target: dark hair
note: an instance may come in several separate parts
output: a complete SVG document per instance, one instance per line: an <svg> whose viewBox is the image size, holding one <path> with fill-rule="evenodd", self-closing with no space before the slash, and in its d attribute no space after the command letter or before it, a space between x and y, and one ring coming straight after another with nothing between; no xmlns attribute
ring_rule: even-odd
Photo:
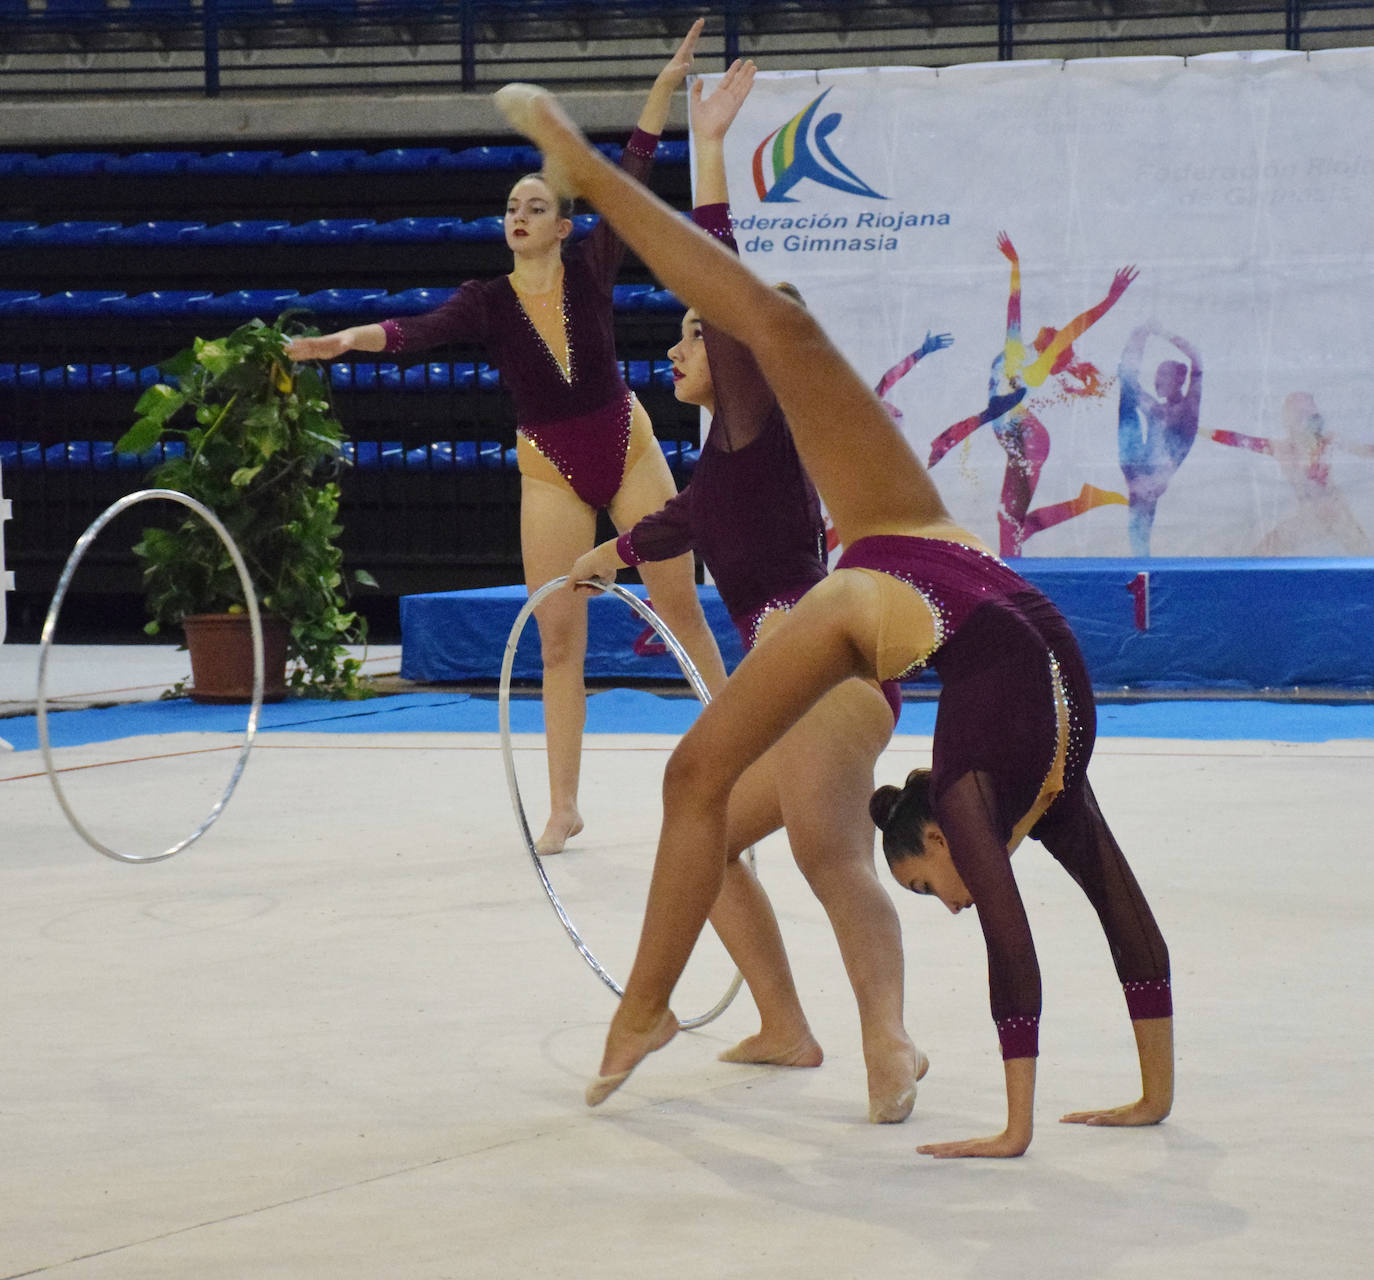
<svg viewBox="0 0 1374 1280"><path fill-rule="evenodd" d="M571 220L574 216L576 206L574 197L557 195L555 191L554 198L556 203L558 216ZM545 184L553 193L554 189L543 172L531 172L523 175L512 184L511 191L522 182L528 180L537 180Z"/></svg>
<svg viewBox="0 0 1374 1280"><path fill-rule="evenodd" d="M929 795L931 772L927 769L917 769L909 773L902 789L889 785L878 788L871 797L869 804L870 816L882 835L882 845L889 867L907 856L918 855L923 851L923 835L926 824L935 821Z"/></svg>
<svg viewBox="0 0 1374 1280"><path fill-rule="evenodd" d="M807 309L807 305L799 289L793 284L786 281L782 281L773 286L805 309Z"/></svg>

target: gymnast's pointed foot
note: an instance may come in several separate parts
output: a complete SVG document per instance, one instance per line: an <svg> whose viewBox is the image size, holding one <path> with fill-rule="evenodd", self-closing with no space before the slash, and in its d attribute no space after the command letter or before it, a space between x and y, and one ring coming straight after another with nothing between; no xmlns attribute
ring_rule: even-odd
<svg viewBox="0 0 1374 1280"><path fill-rule="evenodd" d="M678 1021L670 1010L664 1010L647 1030L639 1031L619 1026L624 1020L618 1012L609 1032L599 1074L586 1086L585 1101L589 1107L597 1106L618 1089L644 1057L667 1044L678 1031Z"/></svg>
<svg viewBox="0 0 1374 1280"><path fill-rule="evenodd" d="M533 84L513 82L496 91L494 101L511 126L537 146L544 157L542 175L557 196L573 196L579 194L569 161L575 157L579 148L586 149L586 141L552 94Z"/></svg>
<svg viewBox="0 0 1374 1280"><path fill-rule="evenodd" d="M541 857L561 853L569 840L583 831L583 822L576 808L564 811L555 811L549 818L544 831L535 844L536 851Z"/></svg>
<svg viewBox="0 0 1374 1280"><path fill-rule="evenodd" d="M766 1065L800 1068L820 1067L824 1057L822 1047L807 1028L799 1038L773 1036L764 1031L743 1040L718 1054L718 1061L730 1063Z"/></svg>
<svg viewBox="0 0 1374 1280"><path fill-rule="evenodd" d="M927 1056L908 1041L904 1046L885 1056L873 1055L869 1057L869 1122L875 1124L892 1124L905 1122L913 1109L917 1091L917 1082L928 1072L929 1064Z"/></svg>

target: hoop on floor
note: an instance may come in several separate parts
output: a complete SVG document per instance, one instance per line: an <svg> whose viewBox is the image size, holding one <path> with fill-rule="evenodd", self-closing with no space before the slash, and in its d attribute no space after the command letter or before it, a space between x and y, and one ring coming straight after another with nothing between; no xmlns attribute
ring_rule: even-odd
<svg viewBox="0 0 1374 1280"><path fill-rule="evenodd" d="M511 673L519 640L530 615L544 598L569 580L564 576L546 583L531 595L515 619L506 645L499 686L499 727L506 774L516 818L528 852L545 893L574 945L591 969L617 997L623 996L623 989L601 964L580 935L557 894L547 874L528 825L515 773L509 715ZM710 702L710 695L699 673L679 641L649 607L629 590L615 582L599 583L595 586L622 600L650 626L674 655L683 673L704 706ZM742 985L742 975L736 971L724 995L710 1010L695 1017L679 1020L679 1026L687 1030L703 1026L720 1016L730 1004ZM752 865L754 856L752 847L743 854Z"/></svg>
<svg viewBox="0 0 1374 1280"><path fill-rule="evenodd" d="M258 602L244 560L227 529L207 506L183 493L164 489L147 489L128 494L107 508L81 535L65 565L46 616L41 635L37 681L36 727L46 771L61 809L78 835L100 854L127 863L154 863L169 858L198 840L214 822L232 794L245 767L258 724L264 688L264 660L262 625ZM254 667L252 701L242 748L226 789L203 822L186 838L158 854L127 854L108 847L91 835L69 807L53 762L47 723L46 667L59 612L73 575L93 540L110 521L134 504L155 499L166 499L189 508L208 523L227 549L244 591L251 631Z"/></svg>

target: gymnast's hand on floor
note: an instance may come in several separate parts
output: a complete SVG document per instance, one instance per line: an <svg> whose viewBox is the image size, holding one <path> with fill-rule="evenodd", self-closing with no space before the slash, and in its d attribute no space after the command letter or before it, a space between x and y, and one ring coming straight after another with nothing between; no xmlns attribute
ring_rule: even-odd
<svg viewBox="0 0 1374 1280"><path fill-rule="evenodd" d="M1061 1123L1074 1123L1092 1126L1115 1127L1143 1126L1157 1124L1169 1114L1169 1108L1142 1098L1133 1103L1107 1109L1087 1110L1069 1113L1061 1117Z"/></svg>
<svg viewBox="0 0 1374 1280"><path fill-rule="evenodd" d="M1029 1145L1029 1135L1021 1136L1005 1131L997 1135L975 1139L918 1145L917 1152L939 1158L1013 1158L1022 1155Z"/></svg>

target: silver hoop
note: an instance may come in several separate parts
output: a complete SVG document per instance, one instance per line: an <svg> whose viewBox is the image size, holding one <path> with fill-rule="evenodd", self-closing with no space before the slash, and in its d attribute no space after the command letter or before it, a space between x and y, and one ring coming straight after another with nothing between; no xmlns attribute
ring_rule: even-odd
<svg viewBox="0 0 1374 1280"><path fill-rule="evenodd" d="M216 820L234 790L245 767L257 729L264 688L264 659L262 625L258 602L244 560L227 529L207 506L183 493L164 489L147 489L124 496L104 511L81 535L65 565L45 619L41 635L37 682L36 727L46 771L62 810L77 834L99 853L125 863L154 863L171 857L199 839ZM106 846L90 834L69 807L53 762L47 723L46 667L59 612L72 577L93 540L110 521L134 504L154 499L164 499L179 503L202 517L213 529L229 553L244 592L251 630L254 668L252 700L244 742L228 785L204 821L187 837L161 853L146 855L122 853Z"/></svg>
<svg viewBox="0 0 1374 1280"><path fill-rule="evenodd" d="M573 944L591 969L617 997L623 996L623 989L601 964L581 937L553 887L537 851L526 818L515 773L509 718L509 702L511 674L519 640L530 614L544 598L567 582L567 576L563 576L546 583L531 595L515 619L506 646L499 685L499 724L506 774L516 818L528 852L544 891ZM681 644L656 614L636 596L620 584L595 582L591 584L621 599L650 626L674 655L683 673L704 706L712 699L702 678ZM704 1026L719 1016L730 1004L742 985L742 975L736 971L724 995L709 1011L696 1017L681 1019L678 1023L684 1030ZM753 865L754 856L752 847L743 854Z"/></svg>

